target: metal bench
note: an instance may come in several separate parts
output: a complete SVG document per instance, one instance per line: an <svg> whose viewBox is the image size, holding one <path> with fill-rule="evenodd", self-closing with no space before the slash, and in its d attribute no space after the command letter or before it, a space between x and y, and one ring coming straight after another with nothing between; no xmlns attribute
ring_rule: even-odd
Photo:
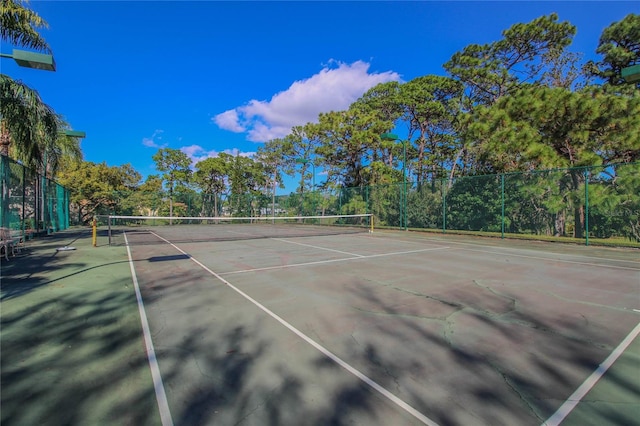
<svg viewBox="0 0 640 426"><path fill-rule="evenodd" d="M0 227L0 250L4 250L4 256L7 261L9 260L9 251L11 251L11 255L15 256L16 251L20 253L21 245L24 240L21 233L20 234L14 233L8 228Z"/></svg>

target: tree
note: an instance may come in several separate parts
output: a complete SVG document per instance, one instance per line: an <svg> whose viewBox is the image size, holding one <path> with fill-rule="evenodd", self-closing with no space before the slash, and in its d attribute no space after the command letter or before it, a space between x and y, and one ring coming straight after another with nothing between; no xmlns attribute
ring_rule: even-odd
<svg viewBox="0 0 640 426"><path fill-rule="evenodd" d="M403 90L404 85L398 82L393 81L379 84L370 89L349 108L358 114L372 117L372 121L379 125L381 133L387 132L398 125L404 113ZM397 182L400 178L395 167L403 152L403 144L396 140L388 140L376 137L370 142L371 154L371 159L368 165L364 167L365 179L369 185L382 185ZM411 129L409 129L408 141L411 139Z"/></svg>
<svg viewBox="0 0 640 426"><path fill-rule="evenodd" d="M109 214L124 213L119 210L127 203L122 202L130 192L136 189L141 178L140 174L128 164L117 167L111 167L103 163L95 163L82 161L70 164L59 177L59 182L71 191L71 201L75 206L78 212L79 221L83 223L89 223L96 214Z"/></svg>
<svg viewBox="0 0 640 426"><path fill-rule="evenodd" d="M238 155L234 156L224 153L219 155L227 162L228 166L227 170L230 190L230 208L232 214L243 216L258 215L258 211L268 201L264 198L262 190L268 185L269 178L268 172L261 163L250 158Z"/></svg>
<svg viewBox="0 0 640 426"><path fill-rule="evenodd" d="M218 201L226 186L225 180L227 175L228 166L223 157L216 157L214 158L208 158L197 163L194 175L194 183L201 189L203 196L210 199L213 198L213 206L209 203L203 201L203 214L210 216L219 216L219 208Z"/></svg>
<svg viewBox="0 0 640 426"><path fill-rule="evenodd" d="M451 76L465 84L465 94L460 107L459 117L469 114L478 106L488 106L505 96L525 85L536 83L549 78L549 69L557 66L552 59L562 57L564 51L570 44L576 32L576 27L567 22L558 22L558 17L555 13L547 16L542 16L528 23L518 23L503 31L501 40L483 45L471 44L455 54L444 66ZM475 155L475 140L468 138L456 153L450 175L452 179L460 160L466 173L483 173L492 171L492 165L482 163ZM471 120L460 119L456 124L456 132L466 133L465 127Z"/></svg>
<svg viewBox="0 0 640 426"><path fill-rule="evenodd" d="M467 85L469 99L475 104L491 104L501 97L525 83L531 83L540 79L544 72L546 63L540 60L548 51L558 52L569 46L576 31L576 27L567 22L557 22L558 16L554 13L534 20L529 23L519 23L502 32L503 39L495 42L483 45L473 44L454 54L444 67L451 75Z"/></svg>
<svg viewBox="0 0 640 426"><path fill-rule="evenodd" d="M152 157L158 170L165 173L162 176L165 182L169 192L169 200L170 204L169 215L173 217L173 203L174 191L177 184L185 184L190 180L191 172L190 168L191 161L186 154L179 150L168 148L162 148Z"/></svg>
<svg viewBox="0 0 640 426"><path fill-rule="evenodd" d="M21 82L14 80L8 76L0 73L0 154L8 156L11 144L13 141L13 151L27 166L34 167L43 164L43 154L46 146L53 146L58 136L58 118L52 108L43 102L38 93Z"/></svg>
<svg viewBox="0 0 640 426"><path fill-rule="evenodd" d="M417 134L416 145L416 175L418 186L425 180L430 177L431 182L435 185L435 179L446 177L446 170L452 168L455 152L460 149L459 139L455 133L455 121L459 108L463 88L461 82L445 77L431 75L416 78L401 86L401 101L403 106L405 120L409 125L409 135Z"/></svg>
<svg viewBox="0 0 640 426"><path fill-rule="evenodd" d="M612 24L604 30L600 38L596 53L603 55L603 59L597 63L590 63L593 74L602 78L610 84L616 86L626 84L621 76L621 70L626 67L638 64L640 64L640 15L634 14L629 14L622 20ZM640 87L640 82L635 84L636 89Z"/></svg>
<svg viewBox="0 0 640 426"><path fill-rule="evenodd" d="M13 142L17 157L29 166L36 166L42 164L44 146L52 146L58 135L58 122L53 109L44 103L37 92L19 81L14 80L6 75L0 73L0 154L9 156L9 146ZM42 51L50 52L50 47L41 35L37 32L37 28L47 28L47 23L33 11L25 7L26 2L17 2L13 0L3 0L0 4L0 36L2 40L14 45L31 48Z"/></svg>
<svg viewBox="0 0 640 426"><path fill-rule="evenodd" d="M607 93L596 87L586 88L579 92L574 92L561 88L551 88L540 86L529 86L501 99L490 107L479 107L471 118L467 137L478 141L478 155L485 162L492 165L495 172L505 172L521 170L602 165L640 160L640 95L626 97ZM579 188L585 183L582 170L572 169L567 189L572 197L571 202L576 208L575 216L579 219L580 226L576 226L575 237L581 239L584 222L584 211L579 199Z"/></svg>
<svg viewBox="0 0 640 426"><path fill-rule="evenodd" d="M122 194L121 207L123 214L150 216L158 216L163 205L162 178L157 175L149 175L143 183L129 190L127 194Z"/></svg>
<svg viewBox="0 0 640 426"><path fill-rule="evenodd" d="M308 123L303 126L294 126L289 134L281 139L275 139L267 142L258 151L260 161L269 167L273 176L273 165L279 170L288 175L293 176L300 170L300 181L296 192L303 193L313 180L310 172L312 169L311 164L316 165L319 160L316 154L316 149L321 143L317 129L317 124L313 123ZM281 179L276 172L276 178L281 184Z"/></svg>
<svg viewBox="0 0 640 426"><path fill-rule="evenodd" d="M48 28L48 23L36 13L26 7L28 1L3 0L0 4L0 37L11 44L29 48L50 53L51 49L46 41L37 31L38 28Z"/></svg>
<svg viewBox="0 0 640 426"><path fill-rule="evenodd" d="M341 183L344 187L361 187L368 183L367 175L371 176L370 169L373 159L379 158L380 134L388 130L388 123L379 120L375 113L364 111L356 105L346 111L324 113L319 115L319 122L315 129L320 144L315 151L320 156L319 160L322 165L327 168L328 176L328 181Z"/></svg>
<svg viewBox="0 0 640 426"><path fill-rule="evenodd" d="M83 155L80 146L80 141L77 137L67 136L64 132L69 129L69 125L65 122L61 116L57 116L59 132L56 139L44 147L44 152L46 159L46 163L44 167L50 175L55 177L60 167L66 163L82 161Z"/></svg>

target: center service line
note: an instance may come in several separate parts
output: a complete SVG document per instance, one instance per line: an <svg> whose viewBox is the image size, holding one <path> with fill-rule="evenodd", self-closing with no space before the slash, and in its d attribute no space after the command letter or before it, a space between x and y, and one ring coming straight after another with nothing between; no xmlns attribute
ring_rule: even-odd
<svg viewBox="0 0 640 426"><path fill-rule="evenodd" d="M329 358L366 384L426 425L431 426L438 426L438 424L424 415L371 379L313 340L292 325L244 292L230 283L218 274L184 251L174 244L162 237L152 232L156 236L170 245L183 254L187 256L195 263L263 311Z"/></svg>

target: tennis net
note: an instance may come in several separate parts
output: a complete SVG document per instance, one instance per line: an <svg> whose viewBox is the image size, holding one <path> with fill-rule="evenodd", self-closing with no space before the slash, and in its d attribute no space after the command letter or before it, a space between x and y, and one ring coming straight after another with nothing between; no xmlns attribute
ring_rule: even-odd
<svg viewBox="0 0 640 426"><path fill-rule="evenodd" d="M180 243L215 241L227 241L263 238L285 238L348 234L373 231L373 214L356 214L350 215L274 217L173 217L151 216L99 216L99 235L108 236L109 245L125 245L125 233L129 244L156 244L165 241Z"/></svg>

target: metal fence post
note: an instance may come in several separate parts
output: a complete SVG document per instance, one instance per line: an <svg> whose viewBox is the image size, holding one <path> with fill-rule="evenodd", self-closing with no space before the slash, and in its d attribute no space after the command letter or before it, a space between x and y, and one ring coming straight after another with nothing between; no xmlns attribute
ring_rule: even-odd
<svg viewBox="0 0 640 426"><path fill-rule="evenodd" d="M589 173L589 169L585 168L584 172L585 180L585 245L588 246L589 244L589 202L588 191Z"/></svg>
<svg viewBox="0 0 640 426"><path fill-rule="evenodd" d="M501 238L504 239L505 217L505 177L504 173L502 174L501 175Z"/></svg>
<svg viewBox="0 0 640 426"><path fill-rule="evenodd" d="M448 179L444 179L446 180L443 180L442 191L442 204L443 208L442 213L442 225L443 233L446 233L446 190L448 182Z"/></svg>

